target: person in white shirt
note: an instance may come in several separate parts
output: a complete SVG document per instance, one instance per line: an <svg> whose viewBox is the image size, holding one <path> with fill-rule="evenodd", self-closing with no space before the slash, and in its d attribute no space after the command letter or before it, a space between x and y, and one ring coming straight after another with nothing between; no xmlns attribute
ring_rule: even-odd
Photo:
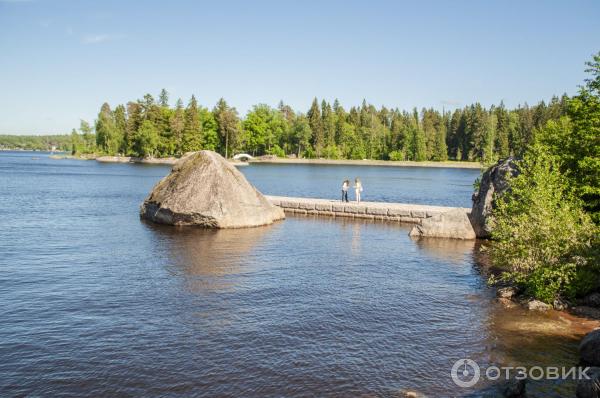
<svg viewBox="0 0 600 398"><path fill-rule="evenodd" d="M356 200L357 204L360 203L361 199L361 193L363 190L362 184L359 178L355 178L355 185L354 185Z"/></svg>
<svg viewBox="0 0 600 398"><path fill-rule="evenodd" d="M342 202L349 202L348 197L348 191L350 182L347 179L343 181L342 188Z"/></svg>

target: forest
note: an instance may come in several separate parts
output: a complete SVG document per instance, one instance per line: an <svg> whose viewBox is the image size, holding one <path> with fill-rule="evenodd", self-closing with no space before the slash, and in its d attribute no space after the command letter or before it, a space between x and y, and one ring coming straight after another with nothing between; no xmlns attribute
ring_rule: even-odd
<svg viewBox="0 0 600 398"><path fill-rule="evenodd" d="M57 150L64 151L68 151L72 149L72 138L68 135L0 135L0 149L38 150L42 151L51 150L54 146Z"/></svg>
<svg viewBox="0 0 600 398"><path fill-rule="evenodd" d="M186 152L207 149L217 151L227 157L238 152L246 152L256 156L269 155L311 158L404 160L415 161L443 161L450 160L475 161L487 164L510 155L519 155L534 138L536 132L550 120L556 120L565 115L567 96L554 97L547 103L542 101L532 107L526 104L508 110L503 103L487 108L477 103L452 111L439 111L432 108L408 111L383 106L379 109L363 100L361 105L346 109L336 100L332 103L315 98L307 112L299 112L282 102L275 108L265 104L256 105L243 117L222 98L211 110L199 104L193 95L186 106L180 98L171 107L168 93L164 88L156 99L149 93L141 99L112 107L107 103L103 104L94 125L82 120L79 130L72 130L72 152L149 157L179 156Z"/></svg>

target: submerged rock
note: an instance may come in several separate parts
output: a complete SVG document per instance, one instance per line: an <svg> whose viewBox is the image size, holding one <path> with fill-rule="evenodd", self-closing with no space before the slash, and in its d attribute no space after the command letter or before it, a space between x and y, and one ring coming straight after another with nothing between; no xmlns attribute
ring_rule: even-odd
<svg viewBox="0 0 600 398"><path fill-rule="evenodd" d="M173 166L171 173L160 181L153 189L141 206L140 213L141 217L160 224L179 225L194 225L211 228L236 228L251 227L270 224L277 220L285 218L283 210L271 204L257 189L253 187L239 171L219 154L207 150L188 154Z"/></svg>
<svg viewBox="0 0 600 398"><path fill-rule="evenodd" d="M512 299L516 297L518 293L518 289L514 287L510 286L506 287L503 287L498 289L496 293L497 297L500 298L508 299Z"/></svg>
<svg viewBox="0 0 600 398"><path fill-rule="evenodd" d="M526 397L526 387L527 379L511 379L506 381L502 387L502 391L503 397L510 398L521 398Z"/></svg>
<svg viewBox="0 0 600 398"><path fill-rule="evenodd" d="M470 218L474 231L478 238L489 238L491 233L490 217L495 205L495 201L498 196L503 194L508 188L508 178L518 175L518 172L514 158L510 157L500 161L495 165L487 169L482 175L480 185L478 192L474 193L472 199L473 203Z"/></svg>
<svg viewBox="0 0 600 398"><path fill-rule="evenodd" d="M582 378L578 381L576 389L576 398L600 398L600 368L596 367L591 367L587 373L590 379Z"/></svg>
<svg viewBox="0 0 600 398"><path fill-rule="evenodd" d="M552 306L548 304L538 300L532 300L527 303L527 306L529 310L540 311L547 311L553 308Z"/></svg>
<svg viewBox="0 0 600 398"><path fill-rule="evenodd" d="M442 213L429 218L423 219L420 224L415 225L411 230L409 236L437 237L442 238L465 239L475 239L476 236L467 214L464 209L455 209L448 212Z"/></svg>
<svg viewBox="0 0 600 398"><path fill-rule="evenodd" d="M562 311L567 310L570 306L569 302L568 302L565 300L560 298L556 298L553 302L553 307L555 310Z"/></svg>
<svg viewBox="0 0 600 398"><path fill-rule="evenodd" d="M579 352L581 360L587 365L594 366L600 366L600 329L597 329L590 332L586 335L584 337L580 343L579 348Z"/></svg>

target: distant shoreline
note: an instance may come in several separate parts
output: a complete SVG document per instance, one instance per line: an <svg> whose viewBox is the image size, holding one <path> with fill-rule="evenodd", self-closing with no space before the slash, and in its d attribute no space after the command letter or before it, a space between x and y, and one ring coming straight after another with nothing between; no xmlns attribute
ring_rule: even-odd
<svg viewBox="0 0 600 398"><path fill-rule="evenodd" d="M480 163L476 162L454 161L424 161L420 162L412 161L367 160L323 159L300 159L280 158L262 159L256 158L248 161L251 164L297 164L320 165L345 165L399 167L451 168L474 169L482 169L483 167ZM174 157L160 158L146 158L122 156L71 155L53 155L49 158L56 159L64 159L95 160L102 163L131 163L140 164L173 165L180 159ZM245 162L238 162L230 160L233 164L245 165Z"/></svg>
<svg viewBox="0 0 600 398"><path fill-rule="evenodd" d="M420 162L414 161L401 161L379 160L356 160L334 159L301 159L279 158L271 159L255 159L249 160L249 163L262 163L285 164L304 164L327 165L352 165L375 166L400 167L419 167L442 168L452 168L479 169L485 168L480 163L476 162L454 161L424 161Z"/></svg>

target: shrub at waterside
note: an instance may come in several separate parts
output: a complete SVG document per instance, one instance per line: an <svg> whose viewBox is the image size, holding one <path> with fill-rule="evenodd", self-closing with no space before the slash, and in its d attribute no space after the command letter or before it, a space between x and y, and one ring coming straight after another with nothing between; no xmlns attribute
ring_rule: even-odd
<svg viewBox="0 0 600 398"><path fill-rule="evenodd" d="M600 269L598 259L598 228L583 209L582 202L572 192L565 177L560 173L557 158L547 153L547 148L535 144L519 163L520 175L510 180L511 191L498 200L495 214L493 237L496 241L491 247L492 259L496 265L507 270L503 278L510 280L524 288L527 294L549 303L560 297L571 299L589 292L598 286L598 273Z"/></svg>
<svg viewBox="0 0 600 398"><path fill-rule="evenodd" d="M580 90L579 94L567 102L567 116L547 122L544 128L537 130L531 144L518 163L520 174L509 181L510 190L497 200L497 206L494 211L494 228L492 236L495 241L490 248L493 263L505 270L503 278L523 287L526 293L547 303L559 298L572 300L599 288L600 264L600 138L600 52L587 65L592 76Z"/></svg>

